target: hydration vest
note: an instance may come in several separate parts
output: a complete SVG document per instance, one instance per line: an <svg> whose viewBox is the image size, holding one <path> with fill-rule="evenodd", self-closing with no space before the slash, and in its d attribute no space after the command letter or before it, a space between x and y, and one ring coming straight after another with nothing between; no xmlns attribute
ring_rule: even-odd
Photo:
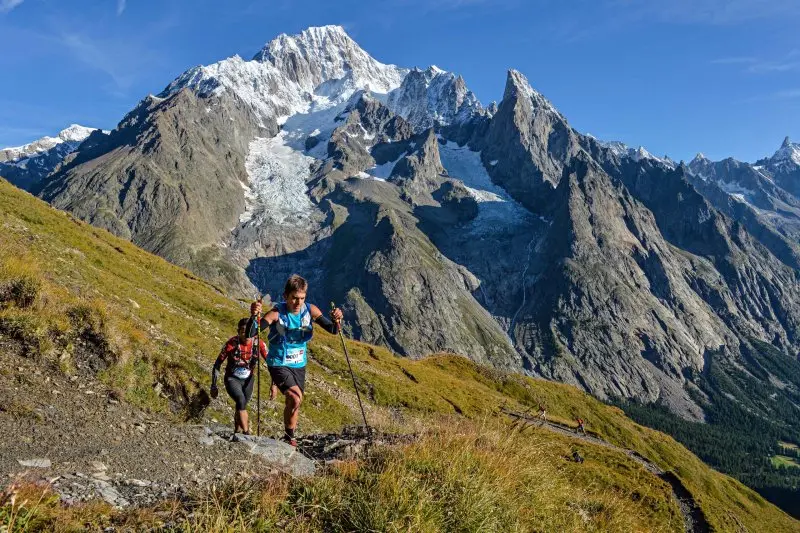
<svg viewBox="0 0 800 533"><path fill-rule="evenodd" d="M253 368L257 363L257 356L255 360L253 356L258 354L255 339L249 339L245 345L240 345L238 337L232 337L226 344L226 349L228 361L226 372L242 379L248 378ZM233 348L228 351L228 347Z"/></svg>
<svg viewBox="0 0 800 533"><path fill-rule="evenodd" d="M307 342L313 337L313 327L309 304L305 304L298 314L289 314L286 302L281 302L274 308L278 313L278 319L270 325L270 330L268 336L269 345L268 366L281 366L299 368L306 366L307 362Z"/></svg>

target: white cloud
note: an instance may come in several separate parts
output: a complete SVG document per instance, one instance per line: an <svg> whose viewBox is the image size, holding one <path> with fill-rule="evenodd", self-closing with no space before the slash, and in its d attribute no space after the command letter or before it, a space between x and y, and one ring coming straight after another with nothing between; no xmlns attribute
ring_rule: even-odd
<svg viewBox="0 0 800 533"><path fill-rule="evenodd" d="M123 15L122 14L126 8L126 0L117 0L117 16Z"/></svg>
<svg viewBox="0 0 800 533"><path fill-rule="evenodd" d="M0 13L5 13L10 11L18 6L23 3L24 0L0 0Z"/></svg>

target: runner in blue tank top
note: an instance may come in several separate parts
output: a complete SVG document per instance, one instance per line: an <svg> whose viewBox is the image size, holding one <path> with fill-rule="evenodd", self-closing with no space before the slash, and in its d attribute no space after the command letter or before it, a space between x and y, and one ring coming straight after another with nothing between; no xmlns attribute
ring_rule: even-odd
<svg viewBox="0 0 800 533"><path fill-rule="evenodd" d="M307 344L313 333L313 322L317 324L330 333L337 334L343 314L341 310L337 309L332 310L330 320L316 306L305 302L308 285L305 279L295 273L287 281L283 293L284 300L264 315L260 323L261 330L266 332L269 343L267 363L272 380L270 391L270 400L274 399L278 390L285 395L284 423L285 429L284 441L296 447L295 433L299 415L299 408L303 401L305 378L305 369L307 362ZM251 306L251 317L248 329L251 336L255 336L255 318L261 311L261 302L254 302Z"/></svg>

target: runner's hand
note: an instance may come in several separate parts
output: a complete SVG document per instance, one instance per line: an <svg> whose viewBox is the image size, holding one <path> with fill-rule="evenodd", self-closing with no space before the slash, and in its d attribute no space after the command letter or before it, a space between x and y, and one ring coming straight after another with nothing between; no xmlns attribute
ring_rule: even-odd
<svg viewBox="0 0 800 533"><path fill-rule="evenodd" d="M272 401L277 397L278 389L278 387L274 384L272 384L270 388L270 393L269 400Z"/></svg>
<svg viewBox="0 0 800 533"><path fill-rule="evenodd" d="M250 309L251 315L255 316L256 315L260 315L262 310L262 302L258 301L256 301L251 304Z"/></svg>
<svg viewBox="0 0 800 533"><path fill-rule="evenodd" d="M332 310L330 314L331 318L334 322L340 322L343 318L343 313L340 309L336 308Z"/></svg>

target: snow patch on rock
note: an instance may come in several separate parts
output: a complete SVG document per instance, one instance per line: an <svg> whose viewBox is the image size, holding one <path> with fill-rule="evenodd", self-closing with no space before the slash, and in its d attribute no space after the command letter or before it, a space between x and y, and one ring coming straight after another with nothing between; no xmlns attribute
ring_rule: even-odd
<svg viewBox="0 0 800 533"><path fill-rule="evenodd" d="M483 165L480 152L473 151L466 145L460 148L456 142L449 141L444 144L440 144L439 151L442 164L450 176L462 180L477 202L503 202L510 201L508 194L500 187L494 184Z"/></svg>
<svg viewBox="0 0 800 533"><path fill-rule="evenodd" d="M451 177L461 180L469 192L478 203L478 216L465 225L466 231L477 236L490 236L498 231L502 231L506 228L517 228L521 222L531 217L530 213L520 204L513 200L503 188L493 183L481 160L481 152L472 151L467 145L460 148L456 142L448 141L439 145L440 160L446 171Z"/></svg>

